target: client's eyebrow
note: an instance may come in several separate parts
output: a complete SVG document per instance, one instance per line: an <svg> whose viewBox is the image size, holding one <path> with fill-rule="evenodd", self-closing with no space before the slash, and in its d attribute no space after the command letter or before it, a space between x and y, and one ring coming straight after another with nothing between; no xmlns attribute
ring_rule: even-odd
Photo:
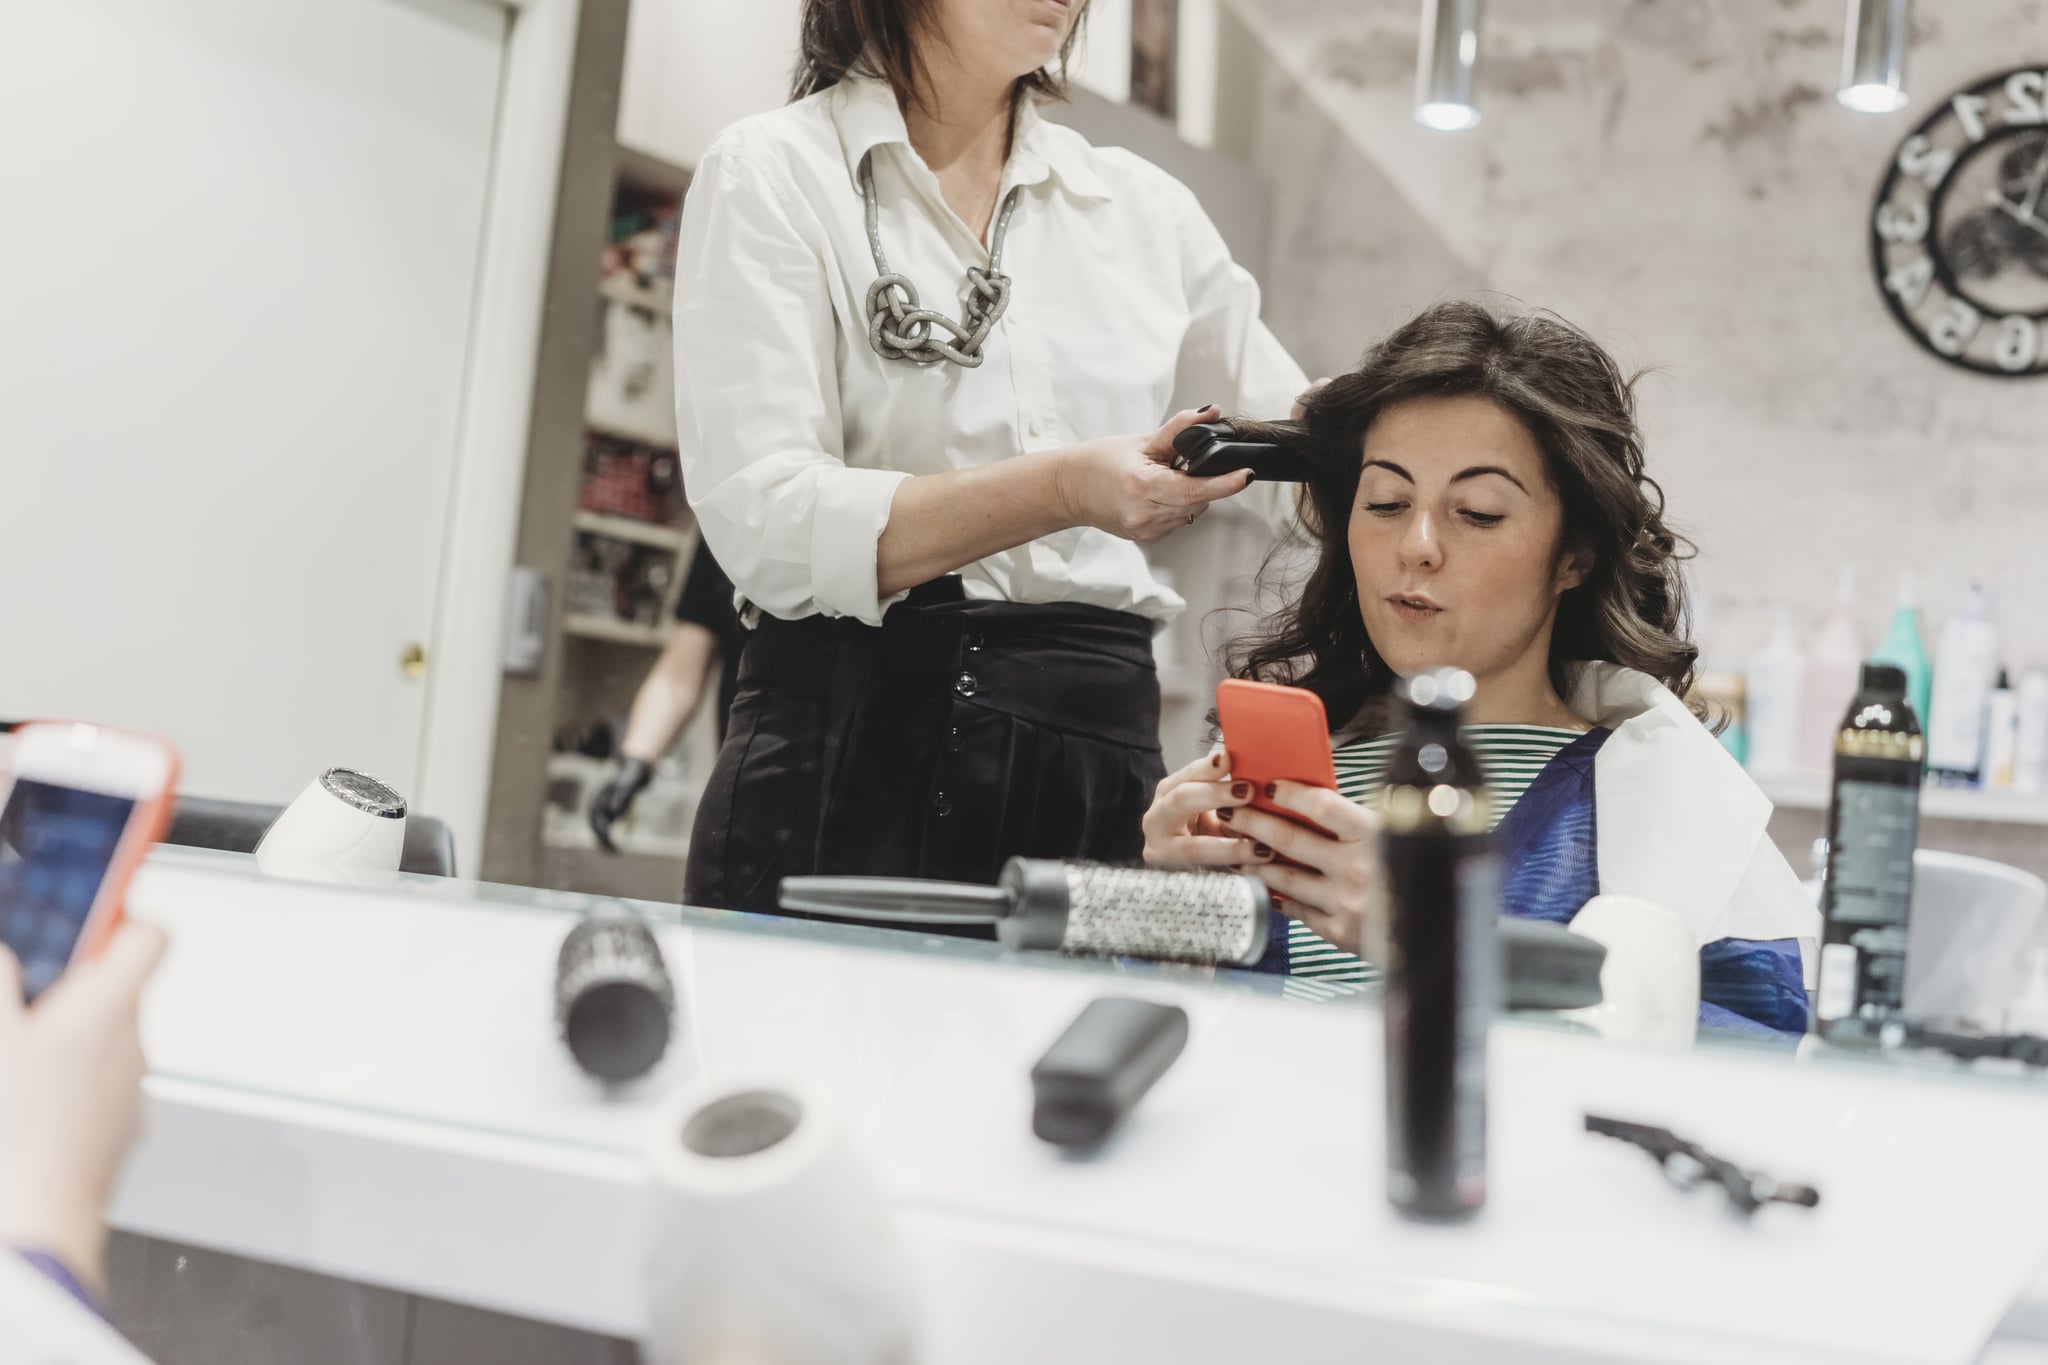
<svg viewBox="0 0 2048 1365"><path fill-rule="evenodd" d="M1500 466L1486 465L1466 468L1452 478L1451 484L1491 474L1504 477L1527 494L1529 489L1514 475ZM1367 460L1362 468L1380 467L1388 470L1411 483L1415 482L1413 475L1401 465L1385 459Z"/></svg>

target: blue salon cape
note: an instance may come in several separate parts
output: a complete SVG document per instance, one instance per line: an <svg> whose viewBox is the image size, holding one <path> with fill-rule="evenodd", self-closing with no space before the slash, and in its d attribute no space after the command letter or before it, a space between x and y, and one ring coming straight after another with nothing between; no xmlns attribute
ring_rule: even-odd
<svg viewBox="0 0 2048 1365"><path fill-rule="evenodd" d="M1597 727L1559 751L1532 782L1494 832L1503 875L1502 913L1565 925L1599 892L1597 812L1593 761L1612 731ZM1808 1002L1797 941L1790 938L1764 941L1723 938L1700 949L1701 986L1700 1023L1703 1029L1766 1038L1803 1034L1808 1023ZM1276 914L1260 970L1287 971L1287 921Z"/></svg>

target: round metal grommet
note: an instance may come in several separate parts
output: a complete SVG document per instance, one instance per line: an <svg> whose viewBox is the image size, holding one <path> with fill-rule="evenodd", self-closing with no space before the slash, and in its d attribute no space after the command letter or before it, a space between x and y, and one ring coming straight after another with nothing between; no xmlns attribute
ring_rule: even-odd
<svg viewBox="0 0 2048 1365"><path fill-rule="evenodd" d="M973 673L964 671L955 678L954 689L960 697L972 697L980 691L979 681Z"/></svg>

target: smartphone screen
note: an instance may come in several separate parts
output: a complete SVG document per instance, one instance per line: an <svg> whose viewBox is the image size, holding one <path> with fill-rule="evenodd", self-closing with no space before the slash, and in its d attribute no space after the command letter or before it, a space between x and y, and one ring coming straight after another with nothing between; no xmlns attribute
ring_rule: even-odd
<svg viewBox="0 0 2048 1365"><path fill-rule="evenodd" d="M133 799L21 778L15 781L0 812L0 939L20 961L27 997L32 1000L53 983L68 964L106 877L135 804Z"/></svg>

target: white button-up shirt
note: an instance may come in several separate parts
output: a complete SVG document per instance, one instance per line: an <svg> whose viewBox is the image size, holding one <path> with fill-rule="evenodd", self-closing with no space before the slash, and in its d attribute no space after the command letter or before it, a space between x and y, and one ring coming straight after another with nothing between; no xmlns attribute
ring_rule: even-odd
<svg viewBox="0 0 2048 1365"><path fill-rule="evenodd" d="M1227 412L1284 419L1306 379L1259 319L1259 294L1189 190L1168 174L1124 149L1092 147L1080 134L1021 109L1000 191L1023 186L1002 252L1011 300L976 369L884 359L869 344L865 297L877 274L866 235L858 169L872 152L881 241L891 269L913 282L924 306L959 319L969 264L988 266L988 251L944 201L937 178L911 146L894 94L882 82L851 77L831 89L726 129L701 159L682 216L674 315L679 447L687 496L710 548L744 599L776 617L849 616L873 624L895 599L878 597L877 548L900 480L1116 434L1150 432L1175 411L1214 402ZM1185 604L1152 576L1139 546L1097 529L1076 527L985 558L960 570L970 598L1086 603L1168 620ZM1278 528L1292 505L1293 485L1256 485L1246 493Z"/></svg>

